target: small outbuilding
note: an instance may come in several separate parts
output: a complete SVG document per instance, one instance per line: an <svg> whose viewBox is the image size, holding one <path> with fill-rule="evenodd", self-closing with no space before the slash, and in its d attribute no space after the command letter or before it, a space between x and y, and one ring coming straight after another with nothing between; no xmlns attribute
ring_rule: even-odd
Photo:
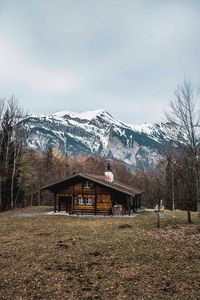
<svg viewBox="0 0 200 300"><path fill-rule="evenodd" d="M110 214L130 214L135 212L140 208L142 191L131 186L115 180L113 174L109 168L108 169L103 176L83 173L79 173L63 180L43 187L42 190L50 190L54 195L54 212L63 210L71 214L83 214L88 213L109 215Z"/></svg>

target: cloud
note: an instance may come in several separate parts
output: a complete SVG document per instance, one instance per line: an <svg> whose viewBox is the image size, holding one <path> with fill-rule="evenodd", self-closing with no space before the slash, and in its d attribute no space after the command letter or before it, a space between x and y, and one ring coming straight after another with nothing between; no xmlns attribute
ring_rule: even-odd
<svg viewBox="0 0 200 300"><path fill-rule="evenodd" d="M27 101L27 106L34 111L41 109L54 111L58 109L72 110L104 108L124 121L132 122L132 118L142 121L157 120L161 118L176 87L185 78L190 78L195 85L199 85L199 77L200 25L199 16L200 2L195 0L171 0L167 1L149 0L100 0L79 0L73 1L69 0L17 1L5 0L0 7L0 82L3 90L8 93L15 88L22 102ZM40 107L43 100L44 106Z"/></svg>
<svg viewBox="0 0 200 300"><path fill-rule="evenodd" d="M0 83L2 84L19 85L23 88L25 86L38 93L39 92L43 95L49 95L53 94L58 95L63 95L78 89L78 79L75 75L59 70L52 69L46 68L41 65L34 64L27 60L26 56L22 54L16 46L11 42L4 38L0 38L0 64L1 68L0 77Z"/></svg>

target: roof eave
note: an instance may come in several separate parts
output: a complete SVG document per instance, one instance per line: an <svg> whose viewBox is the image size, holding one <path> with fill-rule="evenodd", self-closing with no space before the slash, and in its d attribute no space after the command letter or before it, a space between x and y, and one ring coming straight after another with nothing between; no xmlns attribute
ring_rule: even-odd
<svg viewBox="0 0 200 300"><path fill-rule="evenodd" d="M47 185L41 188L41 190L51 190L49 191L54 192L56 189L56 185L64 183L64 182L80 176L81 177L86 179L91 180L104 186L130 196L134 196L133 197L137 195L143 194L145 192L141 192L143 191L137 193L134 192L124 191L117 187L112 186L112 182L111 184L109 184L105 181L106 182L103 182L95 178L93 178L87 175L82 173L79 173L72 176L68 177L63 180L56 182L57 183Z"/></svg>

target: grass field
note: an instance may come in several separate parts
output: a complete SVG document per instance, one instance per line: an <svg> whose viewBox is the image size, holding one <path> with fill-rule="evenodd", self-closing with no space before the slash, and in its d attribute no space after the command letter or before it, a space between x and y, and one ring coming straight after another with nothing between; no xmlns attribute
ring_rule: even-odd
<svg viewBox="0 0 200 300"><path fill-rule="evenodd" d="M156 218L153 212L145 212L139 214L134 218L105 217L101 218L89 217L43 216L25 216L19 217L19 214L7 213L0 213L0 299L30 300L35 299L126 299L200 299L200 235L197 230L197 224L187 225L186 213L176 211L174 219L172 212L167 212L165 218L161 220L161 229L156 229ZM39 208L27 209L31 212Z"/></svg>

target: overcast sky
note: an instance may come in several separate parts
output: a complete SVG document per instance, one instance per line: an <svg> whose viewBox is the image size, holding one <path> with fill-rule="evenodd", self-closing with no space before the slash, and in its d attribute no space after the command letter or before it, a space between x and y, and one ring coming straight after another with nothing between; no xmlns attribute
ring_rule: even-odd
<svg viewBox="0 0 200 300"><path fill-rule="evenodd" d="M8 97L13 94L18 98L21 106L30 113L51 113L59 110L82 111L103 108L122 121L129 123L156 122L164 120L164 110L168 109L169 100L173 98L174 90L185 78L190 79L194 86L200 88L200 0L70 0L0 0L0 97Z"/></svg>

